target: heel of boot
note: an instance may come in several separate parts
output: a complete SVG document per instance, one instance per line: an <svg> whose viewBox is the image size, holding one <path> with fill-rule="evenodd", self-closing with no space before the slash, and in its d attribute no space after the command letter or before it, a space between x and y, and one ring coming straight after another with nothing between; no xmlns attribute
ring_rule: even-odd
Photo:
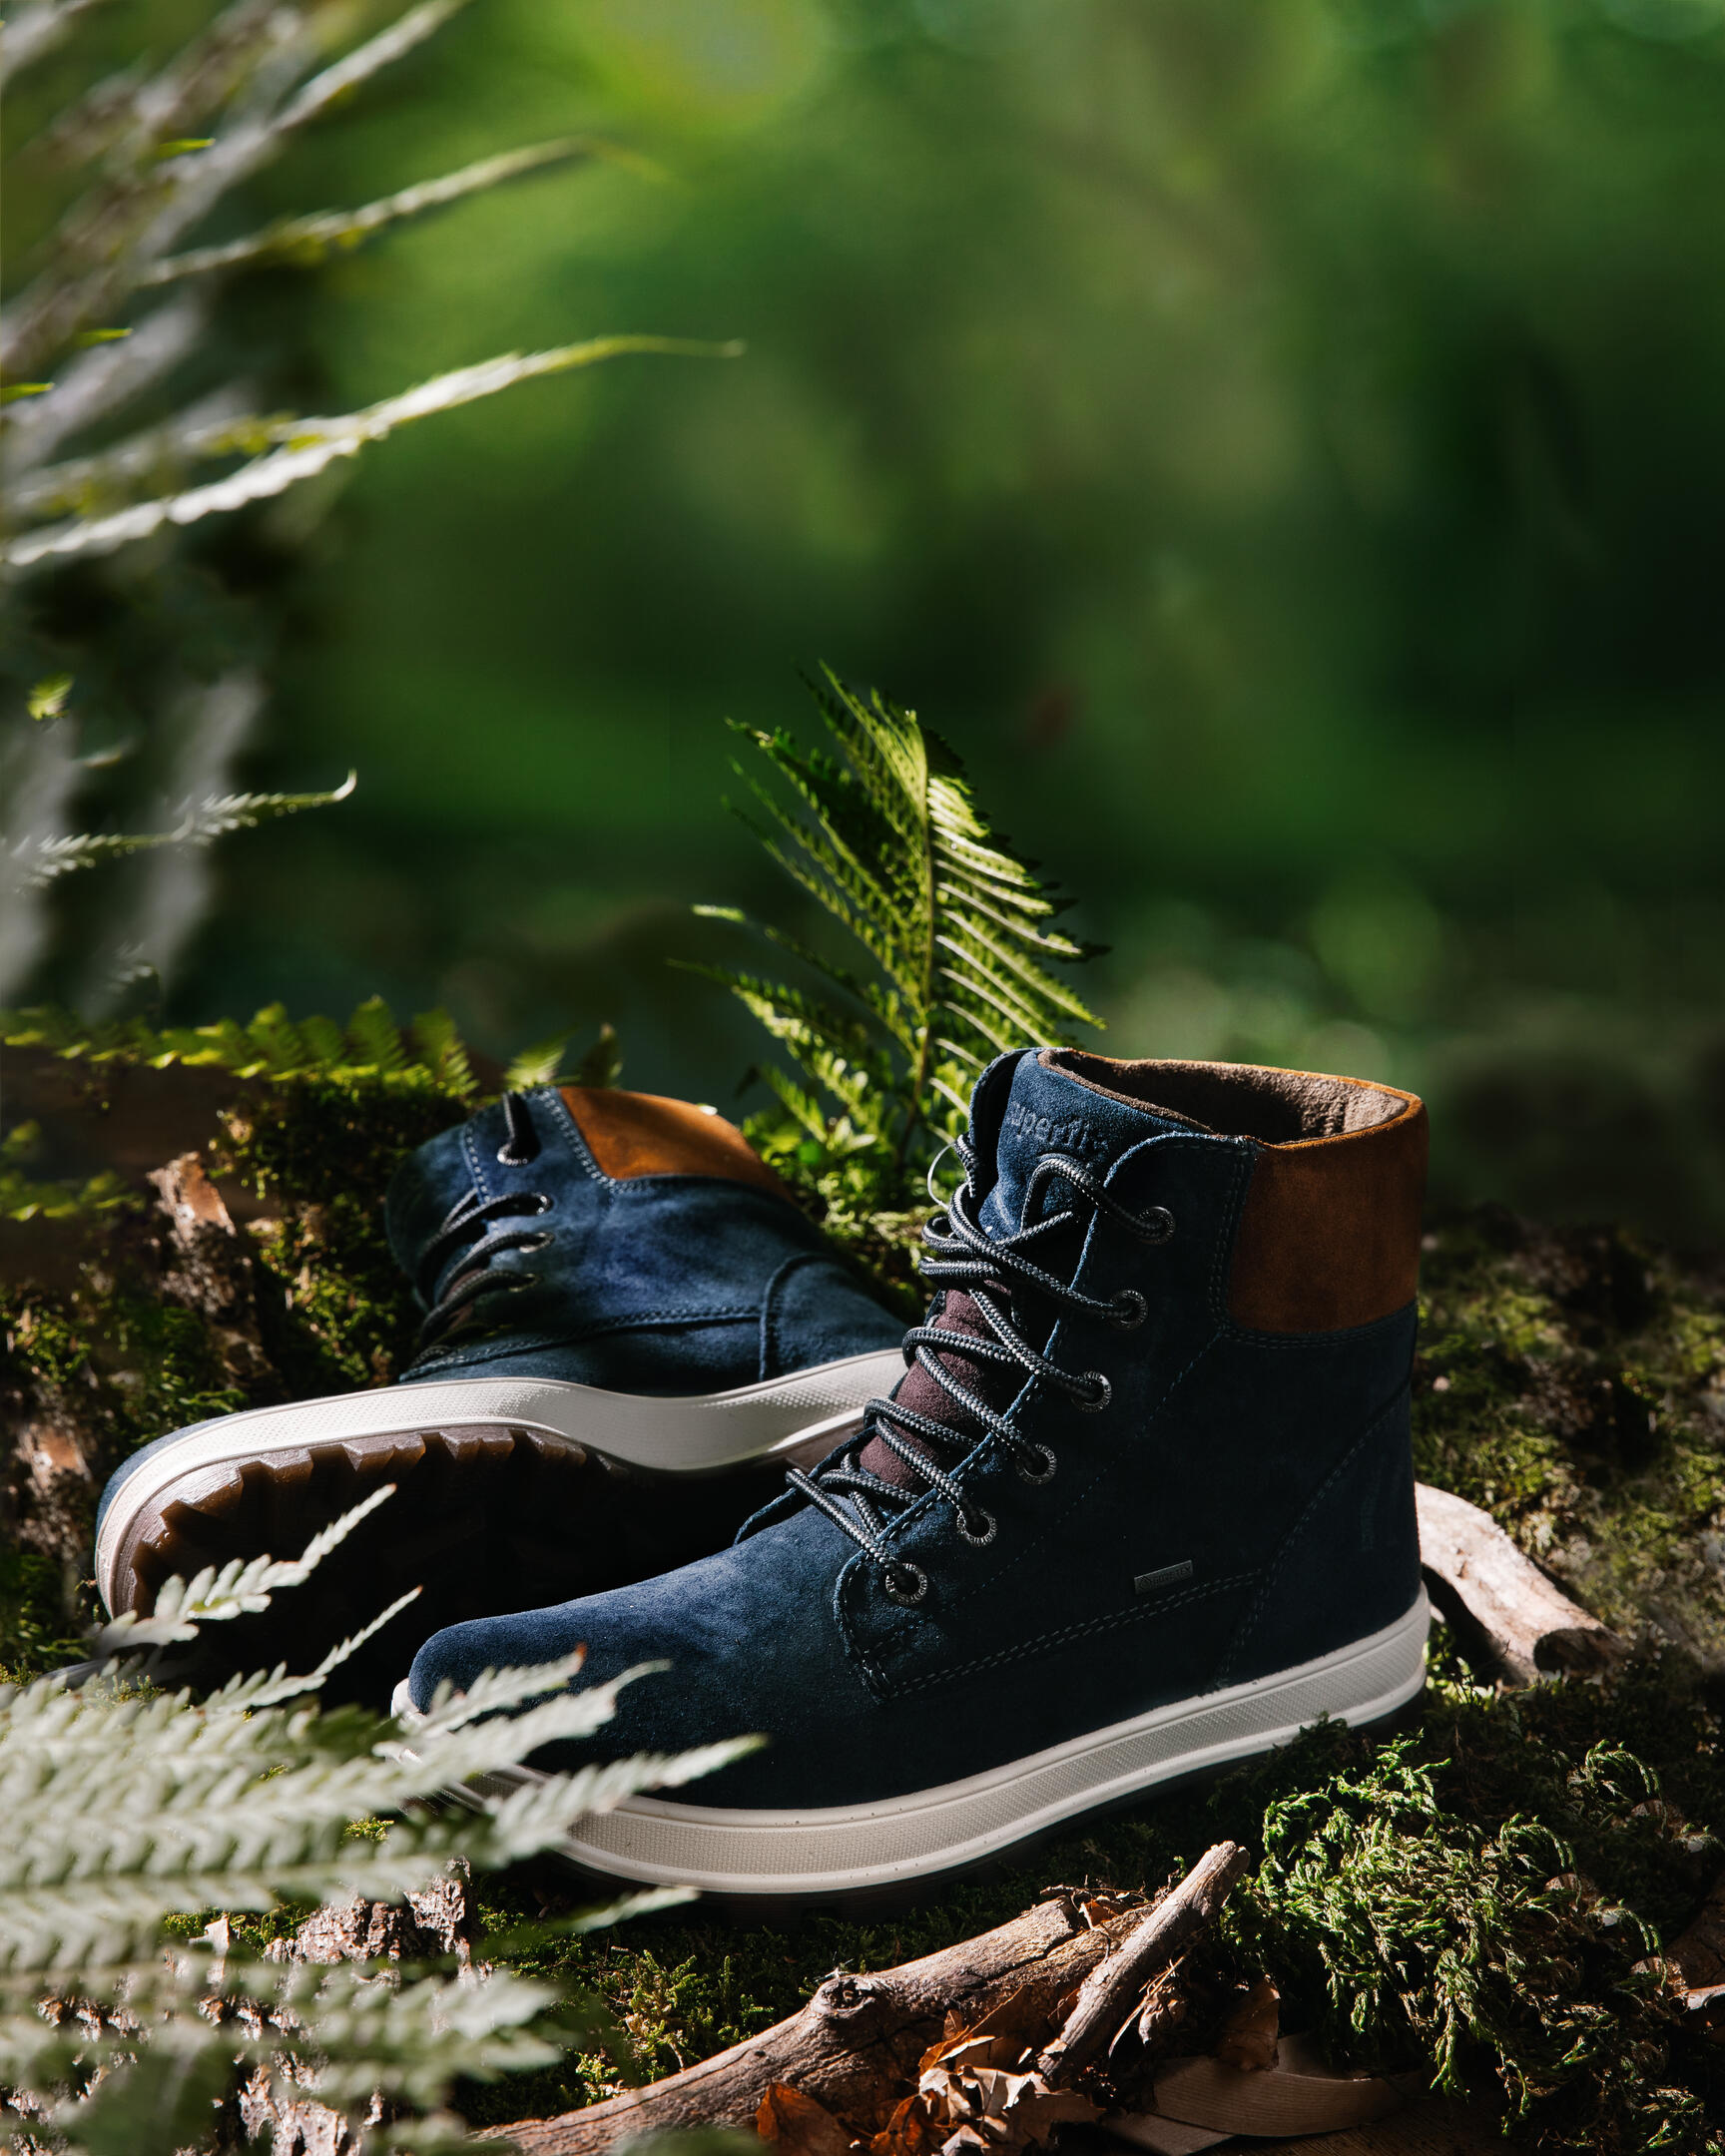
<svg viewBox="0 0 1725 2156"><path fill-rule="evenodd" d="M1228 1651L1220 1682L1227 1686L1312 1660L1381 1630L1407 1612L1421 1591L1421 1574L1409 1421L1410 1395L1405 1387L1337 1462L1283 1542Z"/></svg>

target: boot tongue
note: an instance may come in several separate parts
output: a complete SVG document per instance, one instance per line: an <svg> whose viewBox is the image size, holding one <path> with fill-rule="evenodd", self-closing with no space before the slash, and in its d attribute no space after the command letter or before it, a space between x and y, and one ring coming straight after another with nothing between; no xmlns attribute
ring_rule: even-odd
<svg viewBox="0 0 1725 2156"><path fill-rule="evenodd" d="M1120 1155L1149 1137L1198 1128L1187 1119L1104 1093L1032 1053L1020 1057L995 1141L994 1180L977 1217L989 1234L1005 1236L1032 1224L1023 1211L1037 1163L1051 1152L1076 1159L1101 1178ZM974 1417L961 1410L927 1371L913 1365L896 1386L892 1397L910 1410L947 1424L957 1438L973 1441L982 1432ZM954 1355L940 1358L957 1385L1000 1411L1020 1390L1023 1372ZM971 1296L954 1289L939 1298L928 1322L937 1329L972 1338L994 1339ZM909 1467L876 1435L863 1446L859 1464L882 1479L909 1490L919 1486ZM1070 1207L1072 1191L1058 1176L1044 1178L1035 1201L1036 1219ZM1053 1253L1045 1249L1034 1254L1036 1263L1048 1269ZM920 1452L926 1448L907 1432L900 1438ZM978 1162L979 1181L987 1164Z"/></svg>

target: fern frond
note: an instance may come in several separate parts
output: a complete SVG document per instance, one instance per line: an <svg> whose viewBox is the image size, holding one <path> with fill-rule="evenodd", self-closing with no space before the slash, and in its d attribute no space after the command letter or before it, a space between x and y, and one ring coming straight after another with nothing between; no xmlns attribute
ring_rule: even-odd
<svg viewBox="0 0 1725 2156"><path fill-rule="evenodd" d="M411 1028L418 1061L448 1090L465 1099L478 1091L468 1051L450 1014L439 1008L415 1016Z"/></svg>
<svg viewBox="0 0 1725 2156"><path fill-rule="evenodd" d="M189 1582L177 1576L164 1583L147 1618L127 1612L98 1634L96 1653L107 1656L132 1644L178 1643L196 1637L200 1626L265 1611L276 1592L304 1583L320 1563L395 1492L395 1484L386 1482L314 1535L296 1560L279 1560L265 1554L249 1560L234 1559L219 1570L208 1566Z"/></svg>
<svg viewBox="0 0 1725 2156"><path fill-rule="evenodd" d="M310 267L324 260L332 250L349 250L383 229L529 174L582 157L612 155L610 147L586 138L569 138L486 158L443 176L402 189L358 208L285 218L243 239L167 257L153 266L140 282L146 288L216 271L274 264Z"/></svg>
<svg viewBox="0 0 1725 2156"><path fill-rule="evenodd" d="M568 1042L568 1033L561 1033L521 1052L510 1062L505 1075L506 1089L519 1091L554 1082L561 1069Z"/></svg>
<svg viewBox="0 0 1725 2156"><path fill-rule="evenodd" d="M388 1007L380 996L373 996L357 1007L348 1022L347 1035L353 1051L352 1060L356 1065L388 1072L400 1070L406 1064L407 1054L400 1032Z"/></svg>
<svg viewBox="0 0 1725 2156"><path fill-rule="evenodd" d="M42 888L64 875L134 853L177 844L208 844L221 835L279 817L332 805L350 797L358 781L352 772L338 788L321 792L293 794L240 794L206 798L188 805L180 823L170 830L152 833L88 833L59 836L26 835L4 857L5 882L14 889Z"/></svg>
<svg viewBox="0 0 1725 2156"><path fill-rule="evenodd" d="M64 40L75 19L103 0L37 0L36 4L22 8L6 22L0 45L0 81L9 81Z"/></svg>
<svg viewBox="0 0 1725 2156"><path fill-rule="evenodd" d="M405 1736L393 1722L352 1712L325 1722L305 1699L344 1650L301 1680L263 1674L237 1680L201 1704L99 1675L75 1692L55 1678L0 1689L0 1799L9 1827L0 1847L0 2062L10 2050L5 2017L18 1983L135 1970L167 1915L207 1907L267 1909L280 1898L395 1897L425 1889L456 1851L475 1866L497 1868L554 1847L584 1814L612 1808L641 1789L675 1786L739 1757L755 1740L710 1746L689 1754L600 1763L569 1775L517 1775L521 1762L547 1745L591 1734L612 1716L620 1687L653 1673L643 1667L584 1693L567 1689L581 1656L540 1667L487 1674L458 1699L443 1693ZM110 1628L110 1640L182 1639L203 1623L267 1605L272 1592L297 1587L382 1494L312 1540L297 1560L260 1560L169 1585L151 1618ZM477 1781L491 1789L464 1811L427 1814L423 1807L441 1792ZM339 2015L325 2032L319 2001L318 2042L326 2059L343 2050ZM390 1820L381 1836L353 1839L347 1829L356 1819ZM375 2065L375 2041L356 2048ZM495 1793L499 1776L520 1786Z"/></svg>
<svg viewBox="0 0 1725 2156"><path fill-rule="evenodd" d="M0 1047L36 1048L95 1066L132 1065L163 1069L175 1064L226 1071L238 1078L277 1081L316 1078L350 1080L365 1077L430 1085L456 1103L470 1103L480 1091L470 1052L448 1011L420 1012L405 1033L384 1001L373 995L343 1023L319 1014L292 1021L280 1003L265 1007L247 1025L230 1018L206 1026L152 1028L139 1017L94 1023L52 1005L0 1011ZM615 1031L603 1026L584 1063L583 1083L611 1082L619 1062ZM503 1082L512 1085L544 1082L531 1072L546 1064L549 1077L561 1062L562 1039L518 1058Z"/></svg>
<svg viewBox="0 0 1725 2156"><path fill-rule="evenodd" d="M789 879L816 901L866 961L861 968L777 927L764 934L839 992L855 1011L844 1015L801 991L736 970L704 969L731 988L788 1053L813 1091L777 1072L767 1078L798 1129L818 1144L817 1182L842 1158L852 1163L851 1207L867 1187L862 1215L909 1215L926 1162L966 1114L968 1090L990 1057L1016 1047L1065 1040L1072 1026L1097 1022L1073 989L1049 968L1091 956L1091 949L1050 926L1062 903L987 825L956 754L911 713L874 694L863 697L827 671L813 693L837 754L804 750L784 732L737 726L779 783L777 790L738 767L753 796L754 813L736 810ZM776 1163L795 1167L796 1148L768 1142ZM866 1157L851 1142L859 1132L878 1141ZM840 1108L837 1121L821 1113L821 1095Z"/></svg>
<svg viewBox="0 0 1725 2156"><path fill-rule="evenodd" d="M574 1083L590 1089L603 1090L617 1085L622 1074L623 1056L617 1032L611 1021L603 1021L594 1040L575 1067Z"/></svg>
<svg viewBox="0 0 1725 2156"><path fill-rule="evenodd" d="M280 493L413 421L490 396L519 383L637 352L708 357L737 357L742 346L651 335L618 335L590 339L530 355L514 353L435 376L409 390L351 414L298 421L291 441L248 463L221 480L89 519L73 519L18 537L0 549L0 562L20 571L48 562L102 556L155 533L166 525L185 527L211 514L225 514Z"/></svg>

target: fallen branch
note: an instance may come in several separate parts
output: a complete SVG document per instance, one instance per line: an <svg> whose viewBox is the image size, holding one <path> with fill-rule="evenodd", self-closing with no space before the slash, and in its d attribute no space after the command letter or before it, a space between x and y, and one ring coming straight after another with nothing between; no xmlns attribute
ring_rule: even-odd
<svg viewBox="0 0 1725 2156"><path fill-rule="evenodd" d="M1213 1921L1230 1889L1247 1869L1247 1854L1239 1845L1225 1842L1209 1850L1187 1878L1152 1908L1141 1913L1120 1947L1091 1971L1060 2031L1037 2059L1037 2067L1052 2087L1068 2083L1084 2072L1112 2041L1129 2016L1135 2016L1146 1990Z"/></svg>
<svg viewBox="0 0 1725 2156"><path fill-rule="evenodd" d="M1416 1484L1422 1564L1443 1602L1456 1607L1476 1627L1511 1677L1523 1684L1560 1672L1594 1673L1619 1658L1624 1648L1617 1635L1561 1593L1484 1511L1447 1492Z"/></svg>
<svg viewBox="0 0 1725 2156"><path fill-rule="evenodd" d="M856 2140L873 2141L875 2156L986 2146L997 2155L1039 2144L1060 2119L1097 2118L1105 2106L1072 2088L1139 2019L1147 1991L1165 1987L1173 1966L1206 1932L1247 1863L1245 1851L1228 1842L1209 1851L1185 1880L1155 1902L1119 1911L1060 1892L995 1930L890 1970L829 1977L802 2012L727 2052L647 2087L554 2119L521 2121L500 2129L526 2156L595 2156L643 2135L696 2126L753 2127L786 2156L843 2156Z"/></svg>
<svg viewBox="0 0 1725 2156"><path fill-rule="evenodd" d="M1090 1928L1069 1897L1062 1895L1039 1904L996 1929L900 1966L870 1975L834 1974L801 2012L725 2052L646 2087L552 2119L520 2121L497 2130L528 2156L600 2156L616 2143L649 2133L706 2125L753 2128L764 2095L773 2084L789 2084L830 2112L853 2121L882 2121L893 2101L914 2083L921 2057L941 2036L949 2013L971 2026L1008 1995L1019 1992L1050 2022L1059 2003L1135 1925L1137 1910Z"/></svg>

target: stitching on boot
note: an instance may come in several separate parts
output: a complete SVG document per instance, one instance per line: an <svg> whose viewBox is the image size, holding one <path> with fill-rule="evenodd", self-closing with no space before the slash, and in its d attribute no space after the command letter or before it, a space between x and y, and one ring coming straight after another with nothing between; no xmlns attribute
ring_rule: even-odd
<svg viewBox="0 0 1725 2156"><path fill-rule="evenodd" d="M1336 1484L1371 1443L1383 1425L1394 1416L1408 1389L1405 1384L1364 1430L1323 1481L1289 1534L1265 1576L1259 1593L1232 1640L1220 1666L1218 1685L1226 1685L1252 1636L1277 1581L1306 1530Z"/></svg>
<svg viewBox="0 0 1725 2156"><path fill-rule="evenodd" d="M786 1284L799 1270L820 1263L823 1254L816 1252L796 1253L781 1265L768 1281L761 1302L761 1338L759 1367L759 1380L764 1381L783 1370L785 1357L781 1329L781 1307Z"/></svg>
<svg viewBox="0 0 1725 2156"><path fill-rule="evenodd" d="M1251 1173L1256 1164L1257 1147L1254 1141L1244 1140L1234 1143L1236 1158L1213 1256L1209 1286L1209 1304L1212 1317L1224 1328L1229 1324L1227 1305L1227 1282Z"/></svg>
<svg viewBox="0 0 1725 2156"><path fill-rule="evenodd" d="M1082 1637L1159 1617L1184 1605L1223 1594L1256 1577L1248 1570L1152 1603L1141 1603L1055 1631L971 1662L896 1683L886 1673L870 1666L871 1672L889 1693L905 1694L969 1676L1019 1660Z"/></svg>
<svg viewBox="0 0 1725 2156"><path fill-rule="evenodd" d="M579 1127L555 1086L534 1090L541 1093L554 1118L559 1122L578 1162L591 1180L614 1190L618 1187L613 1179L606 1176L594 1160Z"/></svg>
<svg viewBox="0 0 1725 2156"><path fill-rule="evenodd" d="M482 1196L489 1197L492 1192L485 1173L485 1168L477 1151L473 1124L471 1122L461 1131L461 1146L473 1186Z"/></svg>

